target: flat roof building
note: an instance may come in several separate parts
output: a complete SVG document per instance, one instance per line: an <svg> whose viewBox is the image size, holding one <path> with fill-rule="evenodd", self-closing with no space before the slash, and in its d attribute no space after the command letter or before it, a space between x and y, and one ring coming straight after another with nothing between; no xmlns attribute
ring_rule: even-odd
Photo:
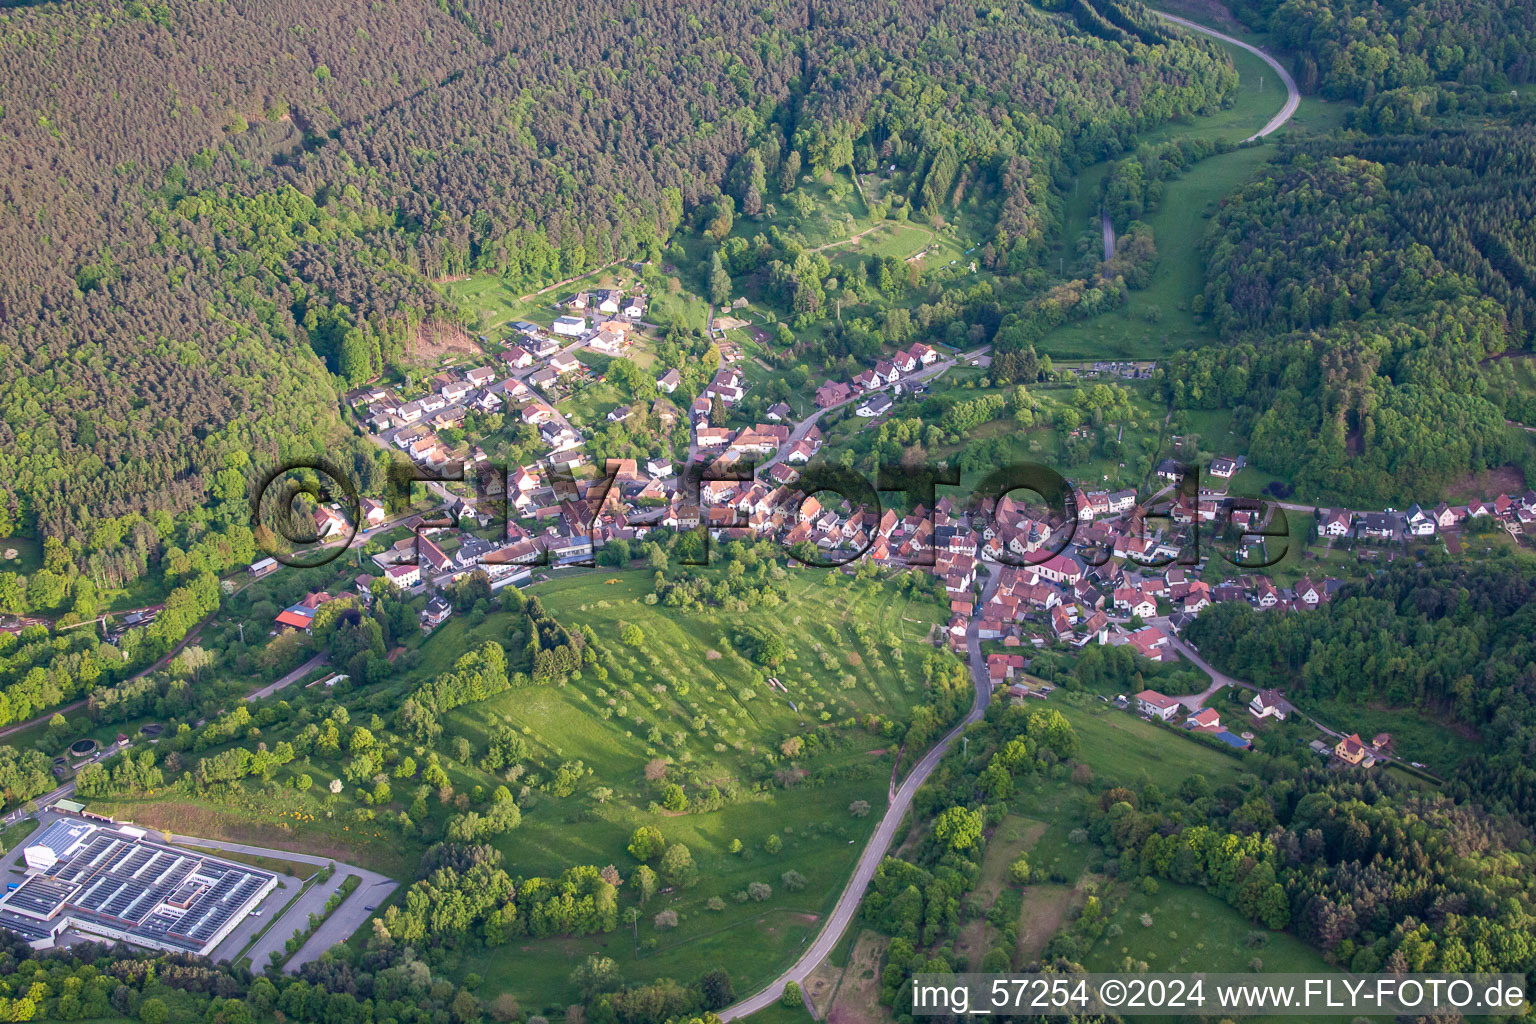
<svg viewBox="0 0 1536 1024"><path fill-rule="evenodd" d="M157 949L208 955L277 884L276 873L147 840L143 830L122 825L104 826L60 818L23 849L29 873L19 886L0 897L0 926L18 933L35 948L50 948L66 928L109 939Z"/></svg>

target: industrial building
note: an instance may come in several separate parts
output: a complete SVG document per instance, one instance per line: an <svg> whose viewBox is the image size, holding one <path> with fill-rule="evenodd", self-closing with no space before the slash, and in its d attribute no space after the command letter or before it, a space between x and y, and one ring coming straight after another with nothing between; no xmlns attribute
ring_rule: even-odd
<svg viewBox="0 0 1536 1024"><path fill-rule="evenodd" d="M66 818L54 821L23 848L27 877L0 899L0 926L20 934L35 948L50 948L65 929L146 947L208 955L277 884L275 873L147 840L145 831L121 824L101 825Z"/></svg>

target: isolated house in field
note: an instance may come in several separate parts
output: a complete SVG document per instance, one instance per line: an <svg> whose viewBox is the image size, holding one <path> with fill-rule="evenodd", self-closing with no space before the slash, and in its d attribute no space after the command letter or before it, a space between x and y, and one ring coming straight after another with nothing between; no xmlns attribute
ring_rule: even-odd
<svg viewBox="0 0 1536 1024"><path fill-rule="evenodd" d="M1218 456L1212 460L1208 468L1210 475L1223 479L1230 479L1240 468L1238 460L1230 457Z"/></svg>

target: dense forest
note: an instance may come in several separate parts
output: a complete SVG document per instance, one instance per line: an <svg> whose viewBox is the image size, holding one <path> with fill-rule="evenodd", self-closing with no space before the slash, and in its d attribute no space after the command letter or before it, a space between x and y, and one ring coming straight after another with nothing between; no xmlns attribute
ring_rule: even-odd
<svg viewBox="0 0 1536 1024"><path fill-rule="evenodd" d="M1426 795L1387 777L1363 779L1314 767L1291 771L1272 764L1273 777L1246 792L1212 788L1196 775L1173 794L1117 788L1103 793L1094 832L1113 855L1120 878L1152 877L1205 887L1258 925L1287 928L1350 972L1528 971L1533 960L1529 836L1445 797ZM1061 936L1051 944L1058 955L1075 953L1074 936Z"/></svg>
<svg viewBox="0 0 1536 1024"><path fill-rule="evenodd" d="M1509 389L1489 387L1490 359L1529 348L1536 315L1532 305L1532 217L1536 210L1536 131L1524 126L1447 130L1427 134L1313 142L1292 148L1279 163L1226 198L1207 239L1208 283L1196 304L1232 343L1186 352L1169 367L1168 394L1175 407L1234 408L1234 428L1250 437L1249 461L1322 500L1395 501L1410 480L1417 496L1430 501L1464 474L1529 456L1528 446L1512 444L1504 425Z"/></svg>
<svg viewBox="0 0 1536 1024"><path fill-rule="evenodd" d="M1221 103L1236 75L1206 42L1161 36L1136 4L1057 15L1020 2L984 9L917 0L904 4L587 3L580 9L490 0L423 6L175 1L24 6L0 16L0 244L9 272L0 284L1 525L87 541L100 517L194 510L220 491L219 473L335 448L343 434L330 384L368 380L452 326L453 317L429 279L491 269L515 281L544 281L627 257L655 257L688 212L734 187L748 215L787 163L810 172L888 160L921 172L911 203L927 215L973 189L989 196L999 224L987 256L996 266L1026 266L1052 220L1048 187L1063 158L1114 151L1145 125Z"/></svg>
<svg viewBox="0 0 1536 1024"><path fill-rule="evenodd" d="M1261 614L1238 602L1213 606L1190 627L1190 639L1227 671L1261 686L1283 686L1293 698L1332 698L1413 708L1478 732L1478 752L1456 768L1449 790L1458 797L1529 822L1536 820L1536 775L1531 766L1531 751L1536 739L1536 580L1526 568L1496 563L1471 567L1443 562L1417 567L1398 563L1379 576L1347 588L1324 613L1288 615Z"/></svg>
<svg viewBox="0 0 1536 1024"><path fill-rule="evenodd" d="M1536 75L1536 10L1525 0L1474 0L1382 3L1376 0L1236 0L1230 7L1247 25L1271 32L1292 57L1298 83L1305 92L1319 91L1328 96L1369 100L1379 92L1442 81L1505 91L1512 84L1530 82Z"/></svg>

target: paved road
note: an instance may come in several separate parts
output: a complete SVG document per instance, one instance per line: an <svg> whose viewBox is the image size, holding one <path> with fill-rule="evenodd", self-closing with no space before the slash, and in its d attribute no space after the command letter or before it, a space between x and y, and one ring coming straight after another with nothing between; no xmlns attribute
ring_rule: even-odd
<svg viewBox="0 0 1536 1024"><path fill-rule="evenodd" d="M1205 690L1197 694L1181 696L1176 699L1191 713L1200 710L1208 699L1223 688L1229 686L1257 690L1254 684L1227 675L1217 670L1202 658L1195 649L1181 639L1169 625L1166 617L1156 617L1149 622L1157 626L1169 637L1171 645L1185 658L1210 677L1211 683Z"/></svg>
<svg viewBox="0 0 1536 1024"><path fill-rule="evenodd" d="M1287 98L1281 109L1259 130L1244 141L1253 141L1267 136L1280 128L1294 115L1299 105L1300 94L1293 77L1279 62L1259 48L1232 36L1181 17L1154 10L1151 12L1163 19L1247 51L1257 56L1274 70L1286 86Z"/></svg>
<svg viewBox="0 0 1536 1024"><path fill-rule="evenodd" d="M1113 258L1115 250L1116 238L1113 225L1107 211L1101 210L1101 225L1102 229L1104 258L1106 262Z"/></svg>
<svg viewBox="0 0 1536 1024"><path fill-rule="evenodd" d="M300 666L269 685L251 692L244 698L247 702L251 702L262 699L290 685L324 663L328 657L328 651L321 651L310 658Z"/></svg>
<svg viewBox="0 0 1536 1024"><path fill-rule="evenodd" d="M855 395L841 403L820 409L794 424L789 439L777 449L774 455L756 466L756 474L760 478L783 458L794 445L804 438L811 428L827 413L852 403L864 401L869 394L889 389L892 385L886 384ZM902 384L921 383L935 379L958 362L972 359L985 352L989 345L973 352L959 355L938 362L901 380ZM690 460L694 455L694 449L690 447Z"/></svg>
<svg viewBox="0 0 1536 1024"><path fill-rule="evenodd" d="M276 858L323 867L334 863L337 868L328 882L311 890L280 920L274 924L258 946L259 957L252 955L253 968L259 970L265 966L270 948L280 949L295 931L307 925L308 914L312 911L318 914L329 897L349 875L357 875L361 880L359 886L292 958L284 968L291 974L304 964L316 959L333 945L351 935L372 913L367 907L376 907L397 887L395 881L379 873L324 857L237 843L165 833L166 842Z"/></svg>
<svg viewBox="0 0 1536 1024"><path fill-rule="evenodd" d="M990 686L980 654L977 632L980 619L975 617L967 635L973 678L976 690L973 706L966 716L917 763L896 792L880 822L861 854L851 878L815 940L793 965L755 994L718 1012L723 1022L748 1016L777 1002L786 983L792 980L803 986L806 978L827 956L840 940L857 913L863 896L910 806L916 792L932 773L951 744L967 726L982 718L990 696ZM998 575L993 573L982 591L984 602L995 589Z"/></svg>

